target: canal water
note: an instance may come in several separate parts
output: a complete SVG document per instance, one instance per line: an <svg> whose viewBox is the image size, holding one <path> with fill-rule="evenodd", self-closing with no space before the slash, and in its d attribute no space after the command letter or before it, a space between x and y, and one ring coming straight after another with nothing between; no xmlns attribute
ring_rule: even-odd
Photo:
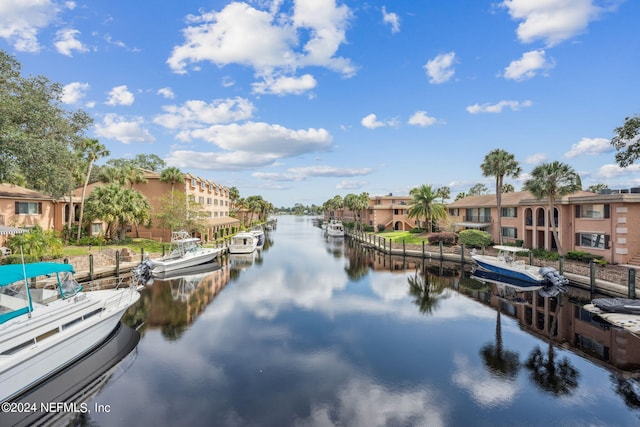
<svg viewBox="0 0 640 427"><path fill-rule="evenodd" d="M140 302L127 313L123 322L131 326L141 325L139 345L105 377L98 390L87 397L91 413L76 417L75 423L97 426L473 426L636 426L640 424L640 384L636 370L640 367L640 342L636 337L592 320L579 306L591 297L578 289L550 299L533 292L518 294L473 280L457 265L381 256L346 239L327 238L307 217L279 216L276 229L268 233L264 250L254 256L233 256L219 268L193 272L190 276L158 281L144 290Z"/></svg>

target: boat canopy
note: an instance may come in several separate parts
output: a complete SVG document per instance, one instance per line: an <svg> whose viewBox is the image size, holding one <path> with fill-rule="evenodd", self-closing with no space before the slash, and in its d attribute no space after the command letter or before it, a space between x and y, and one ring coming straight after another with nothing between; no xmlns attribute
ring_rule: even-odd
<svg viewBox="0 0 640 427"><path fill-rule="evenodd" d="M69 264L45 262L39 262L41 263L18 264L0 265L0 286L6 286L18 281L44 275L62 272L69 272L74 273L73 265Z"/></svg>
<svg viewBox="0 0 640 427"><path fill-rule="evenodd" d="M499 251L516 253L521 252L529 252L529 249L520 247L512 246L498 245L494 245L493 248Z"/></svg>

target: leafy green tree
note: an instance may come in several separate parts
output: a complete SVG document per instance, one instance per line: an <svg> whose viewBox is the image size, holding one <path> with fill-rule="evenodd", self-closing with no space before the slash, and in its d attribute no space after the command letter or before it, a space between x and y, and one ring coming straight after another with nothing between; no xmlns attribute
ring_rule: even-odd
<svg viewBox="0 0 640 427"><path fill-rule="evenodd" d="M54 230L44 230L37 224L27 233L15 235L8 240L7 244L11 249L14 254L24 253L26 255L30 255L36 259L40 259L46 255L56 257L60 256L63 247L63 243Z"/></svg>
<svg viewBox="0 0 640 427"><path fill-rule="evenodd" d="M595 184L588 187L586 191L592 192L595 193L599 193L603 190L609 189L608 185L607 184L599 183L597 184Z"/></svg>
<svg viewBox="0 0 640 427"><path fill-rule="evenodd" d="M615 136L611 139L610 143L616 150L615 158L620 167L626 167L634 163L640 156L640 115L635 115L631 117L626 117L623 125L614 129Z"/></svg>
<svg viewBox="0 0 640 427"><path fill-rule="evenodd" d="M487 194L489 190L488 189L486 185L481 183L477 183L472 186L467 193L467 196L475 196Z"/></svg>
<svg viewBox="0 0 640 427"><path fill-rule="evenodd" d="M70 170L75 160L71 148L74 143L84 137L84 133L92 122L90 116L81 110L70 112L64 109L61 102L63 87L58 83L53 83L42 75L25 77L21 77L21 65L15 58L0 50L0 182L15 182L16 177L23 177L29 187L56 197L70 193L70 189L74 182Z"/></svg>
<svg viewBox="0 0 640 427"><path fill-rule="evenodd" d="M456 201L462 199L468 196L467 195L465 192L460 192L456 195L455 200Z"/></svg>
<svg viewBox="0 0 640 427"><path fill-rule="evenodd" d="M173 194L167 194L160 197L158 211L154 217L155 223L160 227L171 231L186 230L189 232L204 232L207 226L206 221L208 217L206 212L201 204L192 199L188 199L185 193L180 191L174 191Z"/></svg>
<svg viewBox="0 0 640 427"><path fill-rule="evenodd" d="M417 218L419 223L421 218L425 218L428 225L427 232L433 232L432 225L433 221L447 218L447 213L443 204L435 202L440 195L431 185L422 185L414 188L409 192L413 199L409 201L408 218Z"/></svg>
<svg viewBox="0 0 640 427"><path fill-rule="evenodd" d="M152 153L153 154L137 154L132 161L135 165L143 169L149 170L153 172L159 172L163 171L166 167L166 162L161 158L157 155Z"/></svg>
<svg viewBox="0 0 640 427"><path fill-rule="evenodd" d="M514 155L502 149L494 149L486 155L481 166L483 176L488 177L495 177L495 185L497 208L497 219L499 239L501 245L503 240L502 233L501 211L502 203L502 188L504 184L504 176L510 176L517 179L522 170Z"/></svg>
<svg viewBox="0 0 640 427"><path fill-rule="evenodd" d="M96 139L91 139L87 138L80 141L76 148L78 153L85 161L87 165L86 168L86 175L81 195L81 201L76 241L80 241L83 219L85 198L87 186L88 186L94 161L98 160L100 158L108 156L110 154L109 150Z"/></svg>
<svg viewBox="0 0 640 427"><path fill-rule="evenodd" d="M446 186L442 186L444 187L440 187L436 190L439 195L440 198L441 196L441 203L444 204L445 200L450 198L451 194L451 192L450 187Z"/></svg>
<svg viewBox="0 0 640 427"><path fill-rule="evenodd" d="M524 182L523 189L532 193L537 200L547 199L547 210L549 224L551 225L553 236L557 245L559 255L564 255L556 224L554 220L555 204L558 199L566 195L579 191L581 187L579 175L574 171L572 167L564 163L556 161L548 163L543 163L533 169L531 173L531 178Z"/></svg>
<svg viewBox="0 0 640 427"><path fill-rule="evenodd" d="M491 235L485 231L472 229L467 229L459 232L458 235L458 239L459 243L463 244L468 247L472 247L479 248L489 246L492 242Z"/></svg>

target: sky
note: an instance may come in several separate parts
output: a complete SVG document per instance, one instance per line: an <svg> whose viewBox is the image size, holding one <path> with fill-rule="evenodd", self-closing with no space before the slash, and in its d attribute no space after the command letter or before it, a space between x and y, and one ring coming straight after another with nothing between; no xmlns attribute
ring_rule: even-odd
<svg viewBox="0 0 640 427"><path fill-rule="evenodd" d="M239 190L241 197L259 195L276 206L319 205L338 194L407 195L414 186L450 187L452 197L481 182L494 192L494 179L483 177L480 166L486 154L498 147L514 154L523 171L518 179L505 179L518 191L534 166L551 161L565 162L580 174L584 188L600 183L616 189L640 186L640 163L622 169L616 164L610 140L625 118L639 113L640 2L629 0L380 1L300 0L192 1L110 0L74 1L42 0L1 0L0 5L0 48L21 62L23 75L43 75L65 87L62 101L69 110L84 109L95 121L86 134L109 148L112 158L132 158L138 154L155 154L181 170Z"/></svg>

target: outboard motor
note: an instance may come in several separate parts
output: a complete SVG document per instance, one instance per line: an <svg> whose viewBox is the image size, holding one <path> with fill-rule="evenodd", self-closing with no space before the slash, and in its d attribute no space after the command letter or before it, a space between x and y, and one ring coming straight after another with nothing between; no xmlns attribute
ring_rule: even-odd
<svg viewBox="0 0 640 427"><path fill-rule="evenodd" d="M132 282L137 285L148 286L152 285L154 281L152 276L153 262L147 257L139 264L133 268L132 273Z"/></svg>
<svg viewBox="0 0 640 427"><path fill-rule="evenodd" d="M543 267L539 269L539 273L550 283L557 286L564 285L568 284L569 280L558 272L557 270L552 267Z"/></svg>

